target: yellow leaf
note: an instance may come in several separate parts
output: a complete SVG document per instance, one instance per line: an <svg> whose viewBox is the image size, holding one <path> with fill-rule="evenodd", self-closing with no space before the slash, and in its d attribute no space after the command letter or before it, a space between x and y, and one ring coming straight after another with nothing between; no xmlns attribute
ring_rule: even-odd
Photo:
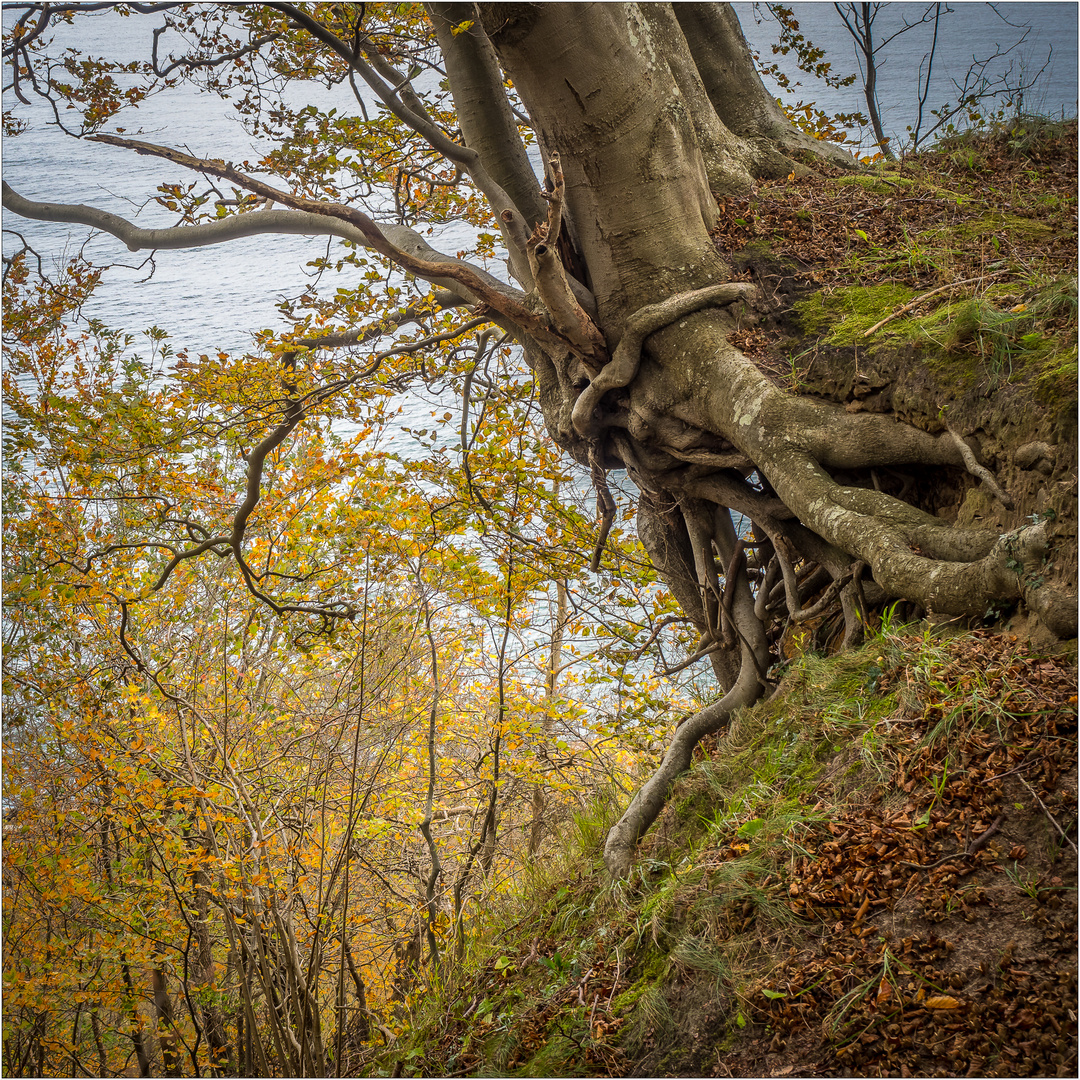
<svg viewBox="0 0 1080 1080"><path fill-rule="evenodd" d="M938 1009L955 1009L961 1006L961 1001L951 996L945 995L936 995L927 997L924 1004L927 1008Z"/></svg>

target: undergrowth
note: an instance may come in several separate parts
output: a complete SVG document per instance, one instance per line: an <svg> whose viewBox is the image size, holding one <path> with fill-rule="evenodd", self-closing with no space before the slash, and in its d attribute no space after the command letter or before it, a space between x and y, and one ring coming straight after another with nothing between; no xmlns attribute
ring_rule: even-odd
<svg viewBox="0 0 1080 1080"><path fill-rule="evenodd" d="M979 998L971 979L937 971L944 935L899 934L895 914L912 894L920 898L919 926L976 920L994 870L1016 898L1039 906L1047 934L1061 933L1060 904L1076 902L1059 884L1071 844L1043 829L1038 854L989 840L968 858L965 847L991 829L1002 803L1011 807L1014 789L979 782L980 772L1018 776L1017 763L1029 762L1026 783L1041 784L1042 811L1030 798L1024 805L1028 826L1062 811L1052 781L1066 768L1076 731L1072 660L1024 655L1009 637L894 624L887 613L878 632L858 651L831 657L809 653L790 666L778 696L742 713L677 784L661 819L642 843L631 876L612 885L602 870L602 840L617 808L607 797L576 818L558 854L533 864L523 888L490 910L465 959L414 1001L411 1030L387 1057L411 1074L512 1075L662 1075L703 1069L734 1053L781 1053L809 1016L819 1017L815 1051L823 1060L857 1062L872 1048L878 1065L905 1061L898 1041L862 1039L888 1026L879 1010L892 995L903 1015L920 1014L928 1025L942 1016L924 1003L940 999L992 1012L1007 1007L988 990ZM926 880L915 867L934 866Z"/></svg>

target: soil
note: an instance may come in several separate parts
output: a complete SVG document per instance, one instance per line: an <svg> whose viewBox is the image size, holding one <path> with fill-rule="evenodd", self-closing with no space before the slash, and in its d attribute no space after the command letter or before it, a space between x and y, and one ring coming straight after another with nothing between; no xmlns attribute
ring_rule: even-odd
<svg viewBox="0 0 1080 1080"><path fill-rule="evenodd" d="M814 923L751 996L754 1027L729 1053L718 1054L709 1075L774 1076L1075 1076L1077 1068L1076 688L1074 667L1066 659L1025 659L1012 635L984 633L957 639L939 691L953 701L977 671L993 672L993 697L977 699L950 721L927 694L918 716L896 719L908 726L910 751L895 754L892 773L863 806L850 802L838 812L783 886L793 910ZM995 715L994 731L987 731L987 715Z"/></svg>
<svg viewBox="0 0 1080 1080"><path fill-rule="evenodd" d="M755 909L732 913L718 938L752 944L767 972L736 996L697 975L675 977L664 990L675 1024L654 1027L623 1048L635 1075L784 1076L1075 1076L1077 1063L1076 892L1076 705L1074 664L1062 658L1033 660L1010 635L986 633L959 637L946 646L950 659L935 690L909 700L894 722L905 734L886 753L891 769L873 786L852 777L842 756L830 771L836 780L814 792L829 821L810 838L790 874L759 885L800 918L799 926L783 930ZM993 673L991 694L945 715L935 698L955 700L982 670ZM746 849L735 832L706 859L717 869ZM882 675L878 693L909 674L901 667ZM737 1008L744 1027L731 1022Z"/></svg>

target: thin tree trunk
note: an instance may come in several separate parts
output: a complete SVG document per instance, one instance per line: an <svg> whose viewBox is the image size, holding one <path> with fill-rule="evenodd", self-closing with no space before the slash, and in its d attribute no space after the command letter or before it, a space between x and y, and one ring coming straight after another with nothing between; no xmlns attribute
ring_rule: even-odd
<svg viewBox="0 0 1080 1080"><path fill-rule="evenodd" d="M90 1023L98 1059L99 1077L105 1077L108 1075L107 1068L107 1060L101 1035L99 1016L98 1011L95 1010L90 1013Z"/></svg>
<svg viewBox="0 0 1080 1080"><path fill-rule="evenodd" d="M883 129L876 89L877 74L876 57L872 26L870 21L871 7L870 3L861 3L861 24L860 28L862 35L859 45L864 55L865 66L864 95L867 104L868 112L877 145L881 153L891 160L895 158Z"/></svg>
<svg viewBox="0 0 1080 1080"><path fill-rule="evenodd" d="M140 1077L147 1077L151 1076L150 1060L143 1028L143 1023L138 1011L135 990L129 966L122 952L120 963L122 976L127 993L128 1009L135 1030L130 1035L136 1055Z"/></svg>
<svg viewBox="0 0 1080 1080"><path fill-rule="evenodd" d="M366 987L362 977L359 972L352 954L351 948L346 943L345 954L350 974L352 978L357 997L359 1014L359 1020L356 1033L358 1040L367 1041L370 1037L371 1031L370 1018L366 998Z"/></svg>
<svg viewBox="0 0 1080 1080"><path fill-rule="evenodd" d="M174 1013L163 968L158 963L151 967L150 973L154 1004L158 1025L158 1040L161 1051L165 1075L169 1077L180 1077L180 1058L177 1046L177 1038Z"/></svg>
<svg viewBox="0 0 1080 1080"><path fill-rule="evenodd" d="M556 581L556 608L548 659L548 668L545 678L544 699L545 705L540 744L543 753L550 754L550 740L554 722L553 710L558 670L560 666L567 613L567 593L565 581L560 577ZM539 849L544 829L543 815L545 808L544 785L536 781L532 786L531 800L532 816L528 844L528 854L533 857Z"/></svg>
<svg viewBox="0 0 1080 1080"><path fill-rule="evenodd" d="M140 1077L150 1077L150 1062L145 1039L142 1020L138 1012L137 1001L133 982L125 953L121 950L120 957L121 974L127 993L128 1008L134 1028L130 1037L135 1051ZM111 850L119 847L115 833L109 821L104 820L101 826L102 863L107 883L111 891L113 883ZM111 793L107 786L104 793L108 803Z"/></svg>
<svg viewBox="0 0 1080 1080"><path fill-rule="evenodd" d="M231 1072L233 1067L231 1046L227 1036L221 1010L214 998L216 992L212 951L208 925L208 896L205 871L197 870L192 874L196 915L195 921L198 969L196 975L196 982L200 989L200 1010L209 1048L211 1071L215 1075Z"/></svg>

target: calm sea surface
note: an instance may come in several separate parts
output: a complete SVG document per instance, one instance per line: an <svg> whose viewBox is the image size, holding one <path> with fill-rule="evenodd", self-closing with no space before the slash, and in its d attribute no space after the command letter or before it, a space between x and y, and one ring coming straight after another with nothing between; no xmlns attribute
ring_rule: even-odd
<svg viewBox="0 0 1080 1080"><path fill-rule="evenodd" d="M928 110L957 100L956 82L962 86L973 64L1009 50L1008 55L990 64L986 74L996 77L1012 65L1014 74L1043 72L1021 104L1026 111L1055 116L1077 114L1077 78L1078 7L1077 3L970 3L961 1L940 5L953 11L942 14L926 105ZM907 127L917 121L920 72L933 44L933 28L928 23L905 32L882 50L877 62L877 90L886 134L893 137L895 146L904 142ZM774 55L770 49L778 36L776 23L762 4L734 3L748 41L766 63L775 62L790 79L802 81L791 94L775 91L786 103L814 102L830 115L866 110L861 81L838 91L798 71L794 55ZM806 39L824 50L835 74L860 73L854 43L832 3L795 3L790 4ZM873 26L875 39L881 42L902 29L904 23L916 23L931 5L916 3L883 3Z"/></svg>
<svg viewBox="0 0 1080 1080"><path fill-rule="evenodd" d="M326 252L326 239L289 236L255 238L198 250L160 253L151 280L135 285L148 271L134 268L141 260L112 238L98 236L89 240L86 251L97 261L117 261L133 268L115 270L84 313L135 334L155 324L171 332L174 347L199 352L244 349L256 329L280 325L274 304L309 287L312 281L307 263ZM45 108L31 110L32 130L3 144L4 177L25 196L41 200L84 202L138 219L144 225L171 223L166 211L145 201L159 183L178 179L175 167L118 149L69 139L48 126ZM996 10L1014 23L1031 24L1031 34L1011 58L1030 72L1051 61L1024 105L1047 114L1077 114L1077 6L1071 3L1003 3ZM140 127L145 138L187 148L199 155L237 160L259 154L258 144L244 132L229 106L215 96L184 88L152 99L135 115L119 120L131 132ZM947 99L953 78L962 81L972 61L1013 43L1020 34L984 4L959 4L943 21L930 104ZM918 68L929 47L929 32L923 27L900 38L879 61L879 95L888 130L899 133L914 119ZM104 17L80 19L65 41L94 54L148 55L153 19ZM807 38L825 49L837 72L857 71L852 45L831 4L793 4ZM17 230L50 261L77 250L88 240L88 230L4 216L4 228ZM801 75L802 83L789 100L813 101L831 113L862 108L859 86L836 92ZM735 4L750 42L770 61L776 25L751 4ZM921 13L925 5L890 4L879 18L879 29L888 32ZM305 101L355 110L349 91L304 87ZM433 242L453 253L466 237L448 229ZM799 75L790 56L774 58L794 75ZM331 290L344 283L331 273L321 287ZM11 250L13 238L5 235L5 250Z"/></svg>

